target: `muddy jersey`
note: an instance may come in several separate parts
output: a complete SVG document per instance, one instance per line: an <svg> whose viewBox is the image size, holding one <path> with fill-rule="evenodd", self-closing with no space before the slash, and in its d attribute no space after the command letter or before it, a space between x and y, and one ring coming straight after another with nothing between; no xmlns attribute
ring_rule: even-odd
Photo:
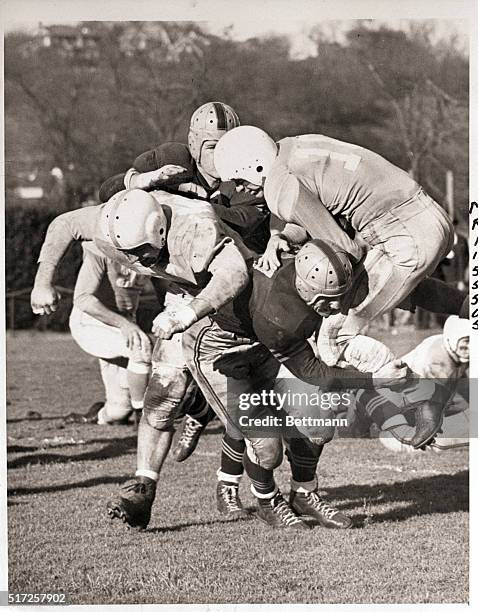
<svg viewBox="0 0 478 612"><path fill-rule="evenodd" d="M390 210L409 200L418 190L419 186L408 174L377 154L360 146L343 142L323 135L310 134L285 138L279 141L279 154L265 182L265 195L267 203L272 213L287 221L296 222L295 214L298 198L302 197L299 186L314 197L310 205L317 205L317 222L320 223L322 205L331 215L345 218L356 231L361 231L371 222Z"/></svg>
<svg viewBox="0 0 478 612"><path fill-rule="evenodd" d="M160 188L177 194L179 186L186 187L191 184L192 192L189 196L197 198L201 196L193 193L195 185L200 187L205 191L204 196L210 203L218 217L239 233L246 245L257 253L263 253L270 235L269 228L269 212L263 196L258 197L237 187L233 181L219 182L213 186L209 185L199 170L186 145L180 143L168 142L142 154L136 158L133 164L133 168L140 173L150 172L170 164L179 165L186 169L184 173L172 177ZM116 193L124 189L124 180L125 174L119 174L106 180L100 188L100 198L103 203ZM188 193L181 191L182 195L188 197Z"/></svg>
<svg viewBox="0 0 478 612"><path fill-rule="evenodd" d="M152 267L144 267L138 262L136 257L115 249L98 235L97 227L103 206L83 208L60 215L50 224L38 261L56 266L72 240L94 241L97 247L109 258L141 274L167 280L169 290L188 293L204 301L212 310L216 310L235 297L245 288L248 282L247 262L252 259L252 254L233 230L220 222L208 202L196 201L155 190L152 195L162 206L170 221L167 240L167 249L162 259Z"/></svg>
<svg viewBox="0 0 478 612"><path fill-rule="evenodd" d="M147 281L147 277L136 272L108 258L91 242L84 242L82 246L83 250L83 262L78 275L74 293L74 302L81 310L81 295L93 295L108 309L119 314L134 316L138 307L140 295Z"/></svg>

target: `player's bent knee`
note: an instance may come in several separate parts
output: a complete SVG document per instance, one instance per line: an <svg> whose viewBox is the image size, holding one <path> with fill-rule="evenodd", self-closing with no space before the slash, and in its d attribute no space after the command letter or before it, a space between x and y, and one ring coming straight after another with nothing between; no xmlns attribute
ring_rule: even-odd
<svg viewBox="0 0 478 612"><path fill-rule="evenodd" d="M176 416L179 411L181 404L187 395L188 387L188 374L181 369L169 366L166 364L155 364L152 375L147 388L144 400L143 416L146 422L155 429L163 431L169 430L173 427Z"/></svg>
<svg viewBox="0 0 478 612"><path fill-rule="evenodd" d="M162 406L153 406L145 401L145 404L143 410L142 419L151 427L159 431L170 431L174 429L174 420L180 404L175 403L174 405L168 402L164 402Z"/></svg>
<svg viewBox="0 0 478 612"><path fill-rule="evenodd" d="M251 460L259 465L263 468L269 470L273 470L280 466L283 457L281 440L277 438L263 438L259 439L254 439L247 444L248 448L248 455Z"/></svg>

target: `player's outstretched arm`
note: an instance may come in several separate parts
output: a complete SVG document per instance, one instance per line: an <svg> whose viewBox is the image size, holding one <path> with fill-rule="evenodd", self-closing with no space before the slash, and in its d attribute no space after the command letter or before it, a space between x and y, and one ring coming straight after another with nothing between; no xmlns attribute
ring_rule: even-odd
<svg viewBox="0 0 478 612"><path fill-rule="evenodd" d="M193 179L193 164L191 156L186 145L179 143L164 143L154 149L144 152L135 159L131 168L125 173L115 175L105 180L100 187L99 194L101 202L106 202L116 193L124 189L139 188L148 191L157 187L177 185L184 182L185 184ZM183 191L190 191L192 188L184 188Z"/></svg>
<svg viewBox="0 0 478 612"><path fill-rule="evenodd" d="M71 243L76 240L93 240L95 231L96 221L101 207L88 207L61 214L55 218L49 227L38 259L39 265L35 278L34 285L31 295L31 305L33 313L41 315L48 314L55 311L61 297L53 284L56 270L62 257Z"/></svg>

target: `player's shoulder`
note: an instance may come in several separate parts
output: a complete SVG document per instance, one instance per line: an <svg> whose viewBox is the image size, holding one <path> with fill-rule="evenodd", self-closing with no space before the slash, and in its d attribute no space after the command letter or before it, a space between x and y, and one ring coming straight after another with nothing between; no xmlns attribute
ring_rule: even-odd
<svg viewBox="0 0 478 612"><path fill-rule="evenodd" d="M93 241L82 241L83 261L89 262L97 266L106 267L108 262L108 258L106 256L98 247Z"/></svg>
<svg viewBox="0 0 478 612"><path fill-rule="evenodd" d="M298 197L299 191L299 182L296 176L290 172L287 159L278 157L273 164L264 184L264 196L268 206L272 213L285 220L289 220L289 215Z"/></svg>

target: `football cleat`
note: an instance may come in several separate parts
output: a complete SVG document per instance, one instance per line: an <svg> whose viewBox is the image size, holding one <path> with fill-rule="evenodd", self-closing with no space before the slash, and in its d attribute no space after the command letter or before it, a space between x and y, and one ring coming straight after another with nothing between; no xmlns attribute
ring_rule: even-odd
<svg viewBox="0 0 478 612"><path fill-rule="evenodd" d="M84 413L71 413L65 416L64 420L65 424L82 423L88 423L92 424L98 422L98 414L103 407L105 403L99 401L92 404L88 410Z"/></svg>
<svg viewBox="0 0 478 612"><path fill-rule="evenodd" d="M196 448L203 430L205 426L200 422L191 416L190 415L186 415L183 420L181 425L178 442L177 442L172 454L175 461L180 462L184 461L193 453Z"/></svg>
<svg viewBox="0 0 478 612"><path fill-rule="evenodd" d="M156 481L146 477L138 477L122 487L123 492L116 498L108 502L107 506L108 514L111 519L119 518L130 527L138 529L145 529L150 521L152 505L155 497L156 489Z"/></svg>
<svg viewBox="0 0 478 612"><path fill-rule="evenodd" d="M311 527L301 519L288 504L279 491L273 497L268 499L258 499L258 504L257 517L270 526L274 528L291 528L301 530L307 530Z"/></svg>
<svg viewBox="0 0 478 612"><path fill-rule="evenodd" d="M327 502L321 499L316 489L315 491L304 493L291 491L289 501L292 508L295 512L302 517L311 517L316 522L327 528L344 529L349 529L352 525L352 520L346 515L327 503Z"/></svg>
<svg viewBox="0 0 478 612"><path fill-rule="evenodd" d="M443 415L444 411L443 406L435 402L423 401L415 406L415 434L409 441L403 440L404 443L408 443L416 449L424 447L432 441L440 430L443 422Z"/></svg>
<svg viewBox="0 0 478 612"><path fill-rule="evenodd" d="M230 484L220 480L217 485L216 496L217 507L218 511L224 514L229 514L238 517L243 517L250 516L248 511L244 508L239 496L239 486L235 484Z"/></svg>

